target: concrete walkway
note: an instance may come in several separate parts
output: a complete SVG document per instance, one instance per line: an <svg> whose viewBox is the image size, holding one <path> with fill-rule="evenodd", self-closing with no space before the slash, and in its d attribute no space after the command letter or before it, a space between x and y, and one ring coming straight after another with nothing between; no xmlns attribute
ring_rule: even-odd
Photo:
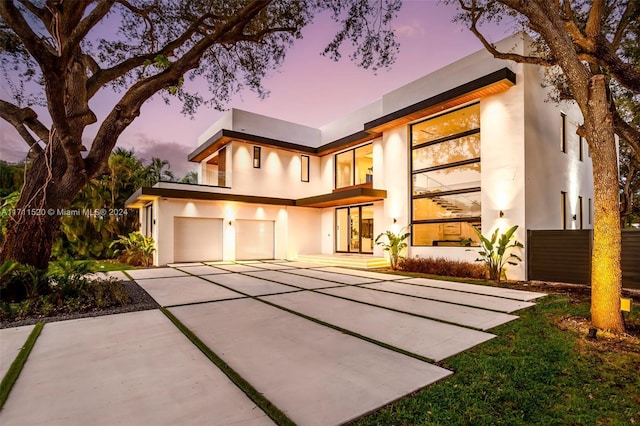
<svg viewBox="0 0 640 426"><path fill-rule="evenodd" d="M127 271L159 304L166 307L205 347L292 421L301 425L335 425L345 423L453 373L432 364L495 337L486 330L517 318L512 312L530 306L542 294L300 263L284 262L212 262ZM155 310L46 324L0 415L0 425L62 425L111 424L250 425L273 424L267 403L250 399L248 390L239 388L159 310ZM0 371L3 376L34 326L0 330Z"/></svg>

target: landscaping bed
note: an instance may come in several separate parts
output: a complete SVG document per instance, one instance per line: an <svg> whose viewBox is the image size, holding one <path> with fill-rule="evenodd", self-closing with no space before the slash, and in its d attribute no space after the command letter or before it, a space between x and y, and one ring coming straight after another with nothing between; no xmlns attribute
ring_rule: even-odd
<svg viewBox="0 0 640 426"><path fill-rule="evenodd" d="M24 316L17 319L8 317L4 312L0 312L0 328L4 328L15 327L34 324L40 322L50 322L81 318L92 317L153 309L160 307L143 288L133 281L120 281L118 284L119 301L108 306L99 307L94 303L76 304L69 306L63 306L54 310L53 314L45 315L40 312L36 312Z"/></svg>

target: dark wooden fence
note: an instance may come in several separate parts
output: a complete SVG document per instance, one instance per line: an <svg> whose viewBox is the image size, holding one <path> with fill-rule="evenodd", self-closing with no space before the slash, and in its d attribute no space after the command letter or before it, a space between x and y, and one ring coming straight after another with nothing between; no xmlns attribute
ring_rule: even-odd
<svg viewBox="0 0 640 426"><path fill-rule="evenodd" d="M582 284L590 284L591 278L591 256L593 237L593 230L527 230L528 276L529 280L538 280ZM640 230L632 229L625 229L622 233L622 263L623 287L640 289Z"/></svg>

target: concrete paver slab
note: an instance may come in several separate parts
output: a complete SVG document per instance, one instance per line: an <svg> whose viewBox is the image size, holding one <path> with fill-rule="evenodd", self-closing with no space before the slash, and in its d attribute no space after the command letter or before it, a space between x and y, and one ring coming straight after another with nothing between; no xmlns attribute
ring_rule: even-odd
<svg viewBox="0 0 640 426"><path fill-rule="evenodd" d="M296 268L317 268L322 267L327 265L325 265L312 263L305 262L291 261L282 261L284 262L280 262L280 264Z"/></svg>
<svg viewBox="0 0 640 426"><path fill-rule="evenodd" d="M227 289L200 278L192 276L181 277L161 278L141 280L135 281L146 291L162 306L166 306L200 302L222 300L231 298L244 297L243 295Z"/></svg>
<svg viewBox="0 0 640 426"><path fill-rule="evenodd" d="M400 282L394 281L383 282L363 285L362 287L388 291L396 293L408 295L441 301L464 305L508 313L534 305L534 303L514 300L491 296L475 294L424 286L411 284L405 284L405 281Z"/></svg>
<svg viewBox="0 0 640 426"><path fill-rule="evenodd" d="M125 272L135 280L141 279L158 278L174 277L183 276L187 276L188 274L173 268L166 268L163 267L159 268L137 269L129 270Z"/></svg>
<svg viewBox="0 0 640 426"><path fill-rule="evenodd" d="M33 350L0 415L0 422L3 426L22 425L187 425L264 425L273 424L269 418L213 364L158 310L50 323L45 326Z"/></svg>
<svg viewBox="0 0 640 426"><path fill-rule="evenodd" d="M335 295L353 300L390 308L464 326L486 330L518 318L517 316L475 308L408 296L383 292L357 286L344 286L330 289L318 290L322 293Z"/></svg>
<svg viewBox="0 0 640 426"><path fill-rule="evenodd" d="M339 283L352 285L370 283L380 280L351 275L347 275L340 273L330 272L318 269L291 269L284 272L293 274L306 276L310 277Z"/></svg>
<svg viewBox="0 0 640 426"><path fill-rule="evenodd" d="M354 332L407 351L438 361L458 353L490 339L496 336L491 334L397 312L382 309L313 292L300 292L260 297L275 304Z"/></svg>
<svg viewBox="0 0 640 426"><path fill-rule="evenodd" d="M278 263L274 263L262 262L259 264L253 265L263 269L274 270L293 269L293 266L287 266L286 264Z"/></svg>
<svg viewBox="0 0 640 426"><path fill-rule="evenodd" d="M226 362L296 423L302 425L332 425L341 424L449 375L449 371L339 332L251 299L242 299L209 304L174 307L169 310Z"/></svg>
<svg viewBox="0 0 640 426"><path fill-rule="evenodd" d="M547 295L543 293L526 291L513 289L463 283L438 280L419 278L411 278L403 282L427 286L465 292L479 294L488 295L523 301L530 301Z"/></svg>
<svg viewBox="0 0 640 426"><path fill-rule="evenodd" d="M299 291L299 289L294 287L269 281L246 275L233 273L234 274L222 274L202 277L212 282L221 284L239 292L240 292L254 296L281 293L284 292Z"/></svg>
<svg viewBox="0 0 640 426"><path fill-rule="evenodd" d="M371 271L359 270L337 267L324 267L319 270L326 271L369 278L381 281L404 279L411 278L406 276L383 273Z"/></svg>
<svg viewBox="0 0 640 426"><path fill-rule="evenodd" d="M204 264L201 262L188 262L186 263L175 263L167 264L167 266L172 267L182 267L199 266Z"/></svg>
<svg viewBox="0 0 640 426"><path fill-rule="evenodd" d="M229 271L211 266L203 265L201 266L196 266L180 267L179 269L190 274L197 275L207 275L225 273L231 273Z"/></svg>
<svg viewBox="0 0 640 426"><path fill-rule="evenodd" d="M28 326L16 327L12 328L0 329L0 381L2 380L13 362L24 345L29 335L35 326L36 325L30 325Z"/></svg>
<svg viewBox="0 0 640 426"><path fill-rule="evenodd" d="M252 276L282 283L302 288L309 289L327 288L328 287L342 286L342 284L322 280L301 275L296 275L278 271L273 271L263 270L265 271L249 272L245 273Z"/></svg>
<svg viewBox="0 0 640 426"><path fill-rule="evenodd" d="M232 272L240 272L257 271L261 270L261 269L255 266L243 264L220 264L215 267Z"/></svg>

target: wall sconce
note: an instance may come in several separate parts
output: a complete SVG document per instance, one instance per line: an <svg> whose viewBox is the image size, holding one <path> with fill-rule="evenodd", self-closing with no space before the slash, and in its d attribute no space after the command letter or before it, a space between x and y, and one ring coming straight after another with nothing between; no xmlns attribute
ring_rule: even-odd
<svg viewBox="0 0 640 426"><path fill-rule="evenodd" d="M572 217L572 218L575 222L577 220L577 216L575 213Z"/></svg>
<svg viewBox="0 0 640 426"><path fill-rule="evenodd" d="M397 222L397 218L393 218L393 223L396 224Z"/></svg>
<svg viewBox="0 0 640 426"><path fill-rule="evenodd" d="M232 222L233 221L229 220L228 225L231 226L232 226Z"/></svg>
<svg viewBox="0 0 640 426"><path fill-rule="evenodd" d="M505 211L501 210L499 212L499 217L502 218L504 217L504 212Z"/></svg>

